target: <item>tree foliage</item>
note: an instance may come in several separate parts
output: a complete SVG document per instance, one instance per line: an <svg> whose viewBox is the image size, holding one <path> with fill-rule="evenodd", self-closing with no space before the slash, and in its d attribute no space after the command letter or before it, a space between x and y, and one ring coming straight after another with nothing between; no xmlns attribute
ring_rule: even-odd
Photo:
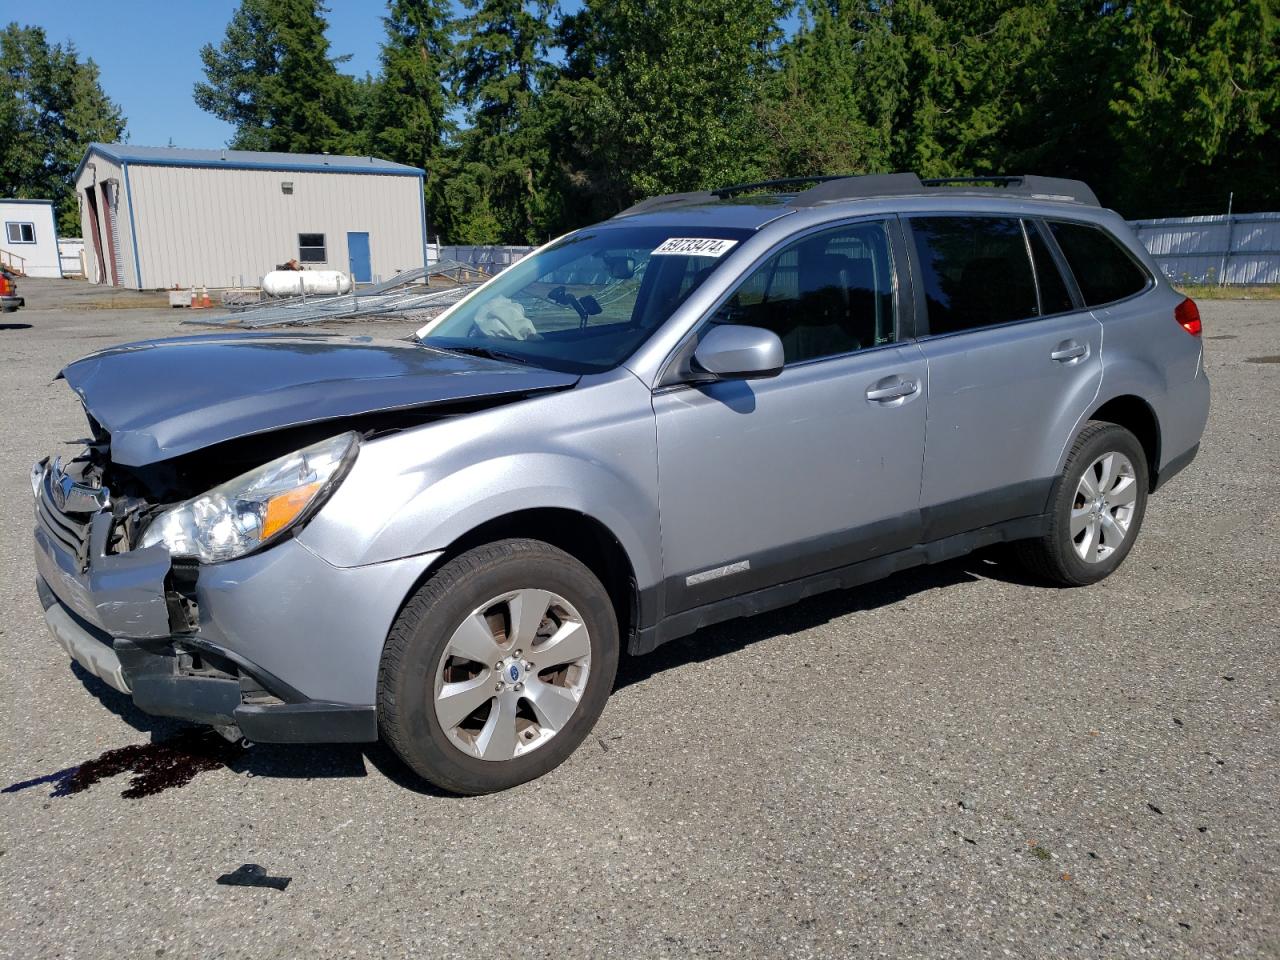
<svg viewBox="0 0 1280 960"><path fill-rule="evenodd" d="M437 156L447 128L447 113L452 102L446 85L452 52L450 25L450 4L445 0L391 0L384 23L387 34L380 56L381 73L375 84L368 120L370 146L380 156L428 170Z"/></svg>
<svg viewBox="0 0 1280 960"><path fill-rule="evenodd" d="M72 177L88 143L95 141L118 141L124 134L126 123L119 107L108 98L100 86L98 68L91 59L81 61L74 45L49 44L43 29L10 23L0 33L0 196L55 200L59 232L73 234L79 233L79 213Z"/></svg>
<svg viewBox="0 0 1280 960"><path fill-rule="evenodd" d="M326 33L325 7L321 0L243 0L230 19L224 39L217 47L207 43L200 52L207 81L196 83L194 93L196 105L237 128L229 146L240 149L319 153L360 153L365 143L361 126L371 100L371 81L340 74L336 66L347 58L331 58Z"/></svg>
<svg viewBox="0 0 1280 960"><path fill-rule="evenodd" d="M463 0L458 17L449 0L391 0L379 77L358 81L341 73L324 40L324 8L314 0L243 0L220 47L203 51L209 81L198 88L198 103L238 126L234 145L278 149L366 149L428 170L428 210L434 232L453 242L532 242L608 216L642 196L775 176L913 170L927 177L1029 172L1085 178L1106 202L1130 217L1200 212L1223 207L1228 190L1253 210L1280 204L1272 158L1280 154L1280 58L1274 0L737 0L586 0L569 14L548 0Z"/></svg>
<svg viewBox="0 0 1280 960"><path fill-rule="evenodd" d="M583 188L593 213L609 215L647 194L691 190L705 185L757 178L768 168L770 147L754 118L753 107L766 89L781 36L779 20L787 5L775 0L588 0L566 36L571 70L549 97L550 129L555 132L562 169L569 184Z"/></svg>
<svg viewBox="0 0 1280 960"><path fill-rule="evenodd" d="M551 3L526 4L520 0L463 0L465 15L456 24L457 38L451 78L453 92L466 115L466 124L443 159L442 188L435 192L437 221L450 238L467 243L489 243L504 237L521 243L545 239L548 194L543 181L548 168L548 143L540 121L539 101L555 68L549 60Z"/></svg>

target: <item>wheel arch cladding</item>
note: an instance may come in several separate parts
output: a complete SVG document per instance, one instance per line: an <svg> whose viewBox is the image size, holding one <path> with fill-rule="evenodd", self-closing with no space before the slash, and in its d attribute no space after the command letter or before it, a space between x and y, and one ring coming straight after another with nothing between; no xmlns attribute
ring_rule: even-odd
<svg viewBox="0 0 1280 960"><path fill-rule="evenodd" d="M625 645L636 630L654 619L655 611L642 608L643 600L632 561L618 536L602 521L579 511L561 507L537 507L518 510L486 520L456 537L407 594L402 603L407 603L425 581L452 559L478 546L508 539L530 539L545 542L569 554L581 562L599 578L609 594L618 621L620 641Z"/></svg>
<svg viewBox="0 0 1280 960"><path fill-rule="evenodd" d="M1155 485L1159 470L1161 450L1161 436L1159 420L1151 405L1136 395L1126 394L1109 399L1089 414L1089 419L1108 422L1125 428L1135 435L1142 447L1147 461L1149 486Z"/></svg>

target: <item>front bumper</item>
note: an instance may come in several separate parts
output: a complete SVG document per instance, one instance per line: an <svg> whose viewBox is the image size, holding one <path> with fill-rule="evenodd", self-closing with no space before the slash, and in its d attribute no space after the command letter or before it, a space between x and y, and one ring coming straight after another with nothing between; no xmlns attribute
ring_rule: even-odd
<svg viewBox="0 0 1280 960"><path fill-rule="evenodd" d="M313 701L288 690L293 702L283 701L260 682L262 671L195 635L153 641L114 638L73 614L55 595L43 579L37 579L37 589L51 634L74 661L121 693L131 696L136 706L147 713L209 724L256 742L366 742L378 739L376 707ZM274 677L268 682L284 693L288 686Z"/></svg>
<svg viewBox="0 0 1280 960"><path fill-rule="evenodd" d="M292 539L238 560L210 565L176 565L162 546L114 554L106 551L113 519L109 508L81 518L57 512L47 474L37 495L34 537L38 595L52 636L79 665L125 695L145 712L214 725L224 732L260 742L359 742L377 740L376 682L383 642L404 598L439 554L427 554L364 567L336 568Z"/></svg>

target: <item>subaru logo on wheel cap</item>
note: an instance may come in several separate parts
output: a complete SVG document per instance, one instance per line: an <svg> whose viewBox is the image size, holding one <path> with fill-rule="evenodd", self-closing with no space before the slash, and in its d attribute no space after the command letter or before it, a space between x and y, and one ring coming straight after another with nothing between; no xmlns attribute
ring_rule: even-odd
<svg viewBox="0 0 1280 960"><path fill-rule="evenodd" d="M509 667L508 671L510 679L513 682L518 681L520 676L520 669L518 665L513 663Z"/></svg>

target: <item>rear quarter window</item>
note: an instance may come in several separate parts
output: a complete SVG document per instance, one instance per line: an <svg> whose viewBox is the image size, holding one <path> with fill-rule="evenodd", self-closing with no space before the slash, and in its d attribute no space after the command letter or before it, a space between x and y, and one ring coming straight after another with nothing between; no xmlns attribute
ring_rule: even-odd
<svg viewBox="0 0 1280 960"><path fill-rule="evenodd" d="M1050 220L1049 226L1071 269L1086 305L1092 307L1102 305L1127 298L1144 290L1150 281L1148 274L1125 248L1105 230L1096 226Z"/></svg>

